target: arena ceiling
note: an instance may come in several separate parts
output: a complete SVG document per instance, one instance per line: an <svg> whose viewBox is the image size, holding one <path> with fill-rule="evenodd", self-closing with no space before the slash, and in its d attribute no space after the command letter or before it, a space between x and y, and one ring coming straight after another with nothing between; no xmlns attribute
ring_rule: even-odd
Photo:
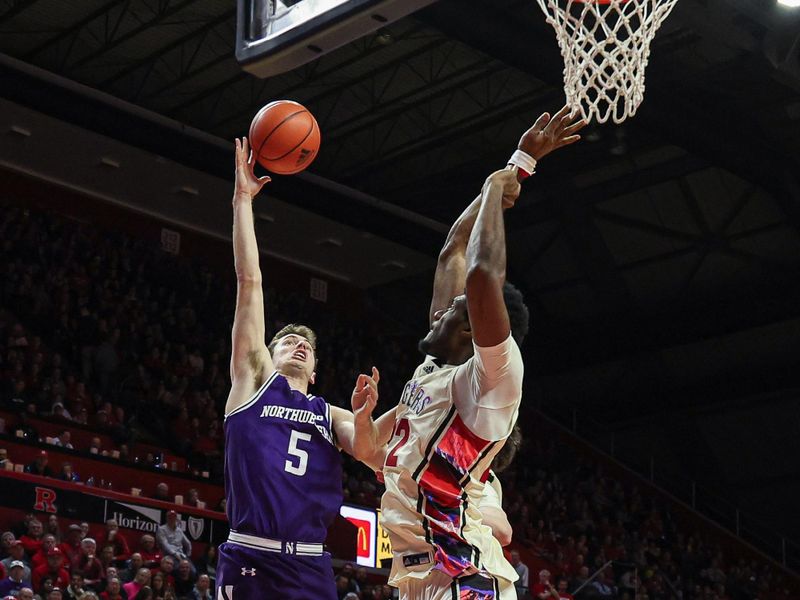
<svg viewBox="0 0 800 600"><path fill-rule="evenodd" d="M621 126L608 125L591 129L580 144L545 159L508 220L511 278L525 290L538 333L529 345L537 356L534 368L544 374L722 334L800 314L800 164L800 13L766 0L681 0L656 38L648 70L646 97L638 115ZM312 172L427 218L406 220L341 196L334 201L309 178L276 184L300 205L350 225L436 256L447 226L477 192L486 173L503 165L522 131L542 112L562 104L561 61L553 33L533 0L446 0L289 73L261 81L241 71L233 57L235 10L232 0L0 0L0 52L227 140L244 133L257 108L274 98L291 98L306 104L320 120L324 145ZM128 123L103 107L77 103L5 65L0 93L5 97L226 177L229 173L229 155ZM429 287L428 276L374 290L389 307L422 306Z"/></svg>

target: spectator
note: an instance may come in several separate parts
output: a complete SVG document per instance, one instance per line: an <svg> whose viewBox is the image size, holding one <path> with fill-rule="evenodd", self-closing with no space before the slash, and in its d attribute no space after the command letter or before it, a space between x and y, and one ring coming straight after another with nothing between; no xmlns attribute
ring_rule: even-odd
<svg viewBox="0 0 800 600"><path fill-rule="evenodd" d="M100 600L128 600L127 595L123 595L122 585L120 579L117 577L110 577L107 582L107 589L100 594Z"/></svg>
<svg viewBox="0 0 800 600"><path fill-rule="evenodd" d="M551 574L548 570L544 569L539 572L539 581L532 586L531 594L535 600L548 600L551 596L552 585L550 579Z"/></svg>
<svg viewBox="0 0 800 600"><path fill-rule="evenodd" d="M82 522L80 523L81 533L81 540L82 540L88 536L89 530L89 524L86 522Z"/></svg>
<svg viewBox="0 0 800 600"><path fill-rule="evenodd" d="M511 564L520 578L515 583L515 587L518 595L521 599L526 596L529 590L529 567L521 562L519 551L517 550L511 550Z"/></svg>
<svg viewBox="0 0 800 600"><path fill-rule="evenodd" d="M45 533L50 534L54 536L57 543L60 543L62 540L62 533L60 527L59 520L56 514L49 515L47 520L47 524L45 528Z"/></svg>
<svg viewBox="0 0 800 600"><path fill-rule="evenodd" d="M0 596L10 595L17 596L19 591L22 587L26 587L30 586L30 581L23 578L25 566L21 561L12 561L10 565L8 577L1 581L0 582Z"/></svg>
<svg viewBox="0 0 800 600"><path fill-rule="evenodd" d="M177 570L174 576L174 584L175 592L178 597L183 597L191 593L194 586L195 580L193 572L193 567L189 560L184 559L180 561Z"/></svg>
<svg viewBox="0 0 800 600"><path fill-rule="evenodd" d="M119 578L119 570L114 566L110 566L105 569L105 577L102 581L100 585L96 586L96 591L99 593L106 591L109 583L111 579L115 578Z"/></svg>
<svg viewBox="0 0 800 600"><path fill-rule="evenodd" d="M34 461L25 467L25 472L36 475L48 477L52 477L53 473L48 464L48 454L45 450L41 450Z"/></svg>
<svg viewBox="0 0 800 600"><path fill-rule="evenodd" d="M616 597L616 590L609 575L605 569L604 569L592 583L591 586L594 587L600 599L608 599Z"/></svg>
<svg viewBox="0 0 800 600"><path fill-rule="evenodd" d="M42 587L42 582L45 577L50 577L54 588L59 588L59 594L61 589L65 589L70 583L69 573L63 567L64 556L62 551L57 547L49 550L47 556L47 563L34 569L32 573L32 581L34 590L40 590Z"/></svg>
<svg viewBox="0 0 800 600"><path fill-rule="evenodd" d="M34 591L29 587L22 587L18 593L17 600L35 600Z"/></svg>
<svg viewBox="0 0 800 600"><path fill-rule="evenodd" d="M196 584L188 597L191 600L213 600L210 578L205 574L201 574L198 578Z"/></svg>
<svg viewBox="0 0 800 600"><path fill-rule="evenodd" d="M114 547L111 545L106 545L101 548L99 559L103 569L104 574L111 567L112 569L115 563L114 556Z"/></svg>
<svg viewBox="0 0 800 600"><path fill-rule="evenodd" d="M157 531L157 536L158 544L162 552L166 555L172 556L179 560L184 559L191 555L191 543L183 531L178 525L178 515L174 510L170 510L167 514L167 523L160 526Z"/></svg>
<svg viewBox="0 0 800 600"><path fill-rule="evenodd" d="M55 536L52 534L47 534L42 537L42 541L39 549L36 554L33 555L31 562L34 569L47 563L48 552L57 546Z"/></svg>
<svg viewBox="0 0 800 600"><path fill-rule="evenodd" d="M558 589L557 587L558 595L559 600L574 600L572 594L568 593L568 581L561 577L558 581Z"/></svg>
<svg viewBox="0 0 800 600"><path fill-rule="evenodd" d="M171 556L163 556L159 565L159 572L162 573L165 579L165 583L170 586L174 587L175 577L176 573L175 566L175 559Z"/></svg>
<svg viewBox="0 0 800 600"><path fill-rule="evenodd" d="M198 573L208 575L211 581L212 588L215 588L216 574L216 570L218 551L216 546L209 544L204 552L202 557L196 562L196 569Z"/></svg>
<svg viewBox="0 0 800 600"><path fill-rule="evenodd" d="M164 482L160 482L162 483L157 484L155 494L151 497L154 499L172 503L175 500L169 496L169 486Z"/></svg>
<svg viewBox="0 0 800 600"><path fill-rule="evenodd" d="M18 539L11 542L10 549L10 556L0 561L6 573L10 573L10 567L12 562L22 562L24 569L22 579L25 581L31 581L32 573L30 563L26 560L24 547Z"/></svg>
<svg viewBox="0 0 800 600"><path fill-rule="evenodd" d="M70 450L75 449L71 443L71 431L65 429L60 432L60 434L53 440L53 444L56 446L65 448ZM65 594L69 597L69 590L65 590Z"/></svg>
<svg viewBox="0 0 800 600"><path fill-rule="evenodd" d="M20 538L20 540L28 556L33 556L38 551L42 544L43 532L43 527L41 522L37 519L34 519L28 522L28 532Z"/></svg>
<svg viewBox="0 0 800 600"><path fill-rule="evenodd" d="M359 593L360 591L359 587L355 579L355 568L353 564L348 562L343 565L342 569L340 574L345 577L348 581L347 591L352 592Z"/></svg>
<svg viewBox="0 0 800 600"><path fill-rule="evenodd" d="M100 455L103 451L100 437L95 436L91 439L90 444L88 448L88 453Z"/></svg>
<svg viewBox="0 0 800 600"><path fill-rule="evenodd" d="M193 507L198 507L199 497L199 493L197 489L191 488L188 492L188 497L186 501L186 505Z"/></svg>
<svg viewBox="0 0 800 600"><path fill-rule="evenodd" d="M62 542L59 546L70 565L80 553L81 545L83 534L81 526L77 524L72 524L68 527L66 541Z"/></svg>
<svg viewBox="0 0 800 600"><path fill-rule="evenodd" d="M0 470L5 470L6 468L6 463L10 462L9 461L8 458L7 449L3 448L0 448Z"/></svg>
<svg viewBox="0 0 800 600"><path fill-rule="evenodd" d="M153 573L151 581L151 585L153 590L153 594L156 600L163 600L170 595L174 598L175 592L173 586L170 585L164 573L159 570Z"/></svg>
<svg viewBox="0 0 800 600"><path fill-rule="evenodd" d="M153 593L152 589L148 586L143 586L140 590L134 597L134 600L153 600Z"/></svg>
<svg viewBox="0 0 800 600"><path fill-rule="evenodd" d="M62 589L58 587L53 587L46 596L46 600L65 600L62 593Z"/></svg>
<svg viewBox="0 0 800 600"><path fill-rule="evenodd" d="M122 532L120 532L118 524L115 519L110 519L106 521L106 530L103 538L100 543L104 546L109 545L113 546L114 558L115 561L124 561L128 559L130 555L130 549L126 538Z"/></svg>
<svg viewBox="0 0 800 600"><path fill-rule="evenodd" d="M127 562L126 568L119 574L120 578L123 583L127 583L133 580L140 569L144 567L145 564L141 553L135 552L131 554L130 558Z"/></svg>
<svg viewBox="0 0 800 600"><path fill-rule="evenodd" d="M149 569L141 568L137 573L134 580L123 585L123 588L128 598L135 598L142 588L149 585L151 577L151 573Z"/></svg>
<svg viewBox="0 0 800 600"><path fill-rule="evenodd" d="M581 596L578 590L579 590L585 585L589 578L589 570L587 566L583 566L579 569L575 578L571 581L569 586L580 599Z"/></svg>
<svg viewBox="0 0 800 600"><path fill-rule="evenodd" d="M58 476L58 479L69 482L79 482L80 480L78 474L73 471L72 464L69 462L63 462L62 465L61 470Z"/></svg>
<svg viewBox="0 0 800 600"><path fill-rule="evenodd" d="M140 553L146 567L151 568L158 567L163 555L156 547L155 542L155 538L149 534L144 534L140 540Z"/></svg>
<svg viewBox="0 0 800 600"><path fill-rule="evenodd" d="M0 558L7 558L10 554L10 550L11 546L16 539L16 537L13 532L9 531L4 531L0 537Z"/></svg>
<svg viewBox="0 0 800 600"><path fill-rule="evenodd" d="M349 578L343 575L337 575L335 579L337 596L338 600L343 600L350 593L348 589L350 585L350 581Z"/></svg>
<svg viewBox="0 0 800 600"><path fill-rule="evenodd" d="M82 573L85 586L91 589L100 584L104 576L102 564L96 555L96 541L92 538L86 537L81 542L81 552L73 560L71 564L73 572L78 571Z"/></svg>
<svg viewBox="0 0 800 600"><path fill-rule="evenodd" d="M80 600L84 593L84 578L80 571L72 571L70 583L63 592L63 594L67 600Z"/></svg>

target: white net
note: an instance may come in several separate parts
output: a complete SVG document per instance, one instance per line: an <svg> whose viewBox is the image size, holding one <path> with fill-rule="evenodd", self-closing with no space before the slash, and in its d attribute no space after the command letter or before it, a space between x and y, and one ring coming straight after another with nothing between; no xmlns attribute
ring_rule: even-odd
<svg viewBox="0 0 800 600"><path fill-rule="evenodd" d="M650 44L660 26L678 0L607 0L600 2L589 0L538 0L547 20L555 29L560 50L565 63L564 82L567 102L572 108L580 111L585 119L603 123L611 119L617 124L635 114L643 98L645 86L645 73L650 51Z"/></svg>

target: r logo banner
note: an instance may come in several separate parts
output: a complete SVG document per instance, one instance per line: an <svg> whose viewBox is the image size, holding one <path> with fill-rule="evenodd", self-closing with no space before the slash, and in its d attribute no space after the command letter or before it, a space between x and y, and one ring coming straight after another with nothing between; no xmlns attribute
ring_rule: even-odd
<svg viewBox="0 0 800 600"><path fill-rule="evenodd" d="M33 510L51 513L57 513L57 509L55 502L57 495L53 489L40 487L35 487L35 500Z"/></svg>

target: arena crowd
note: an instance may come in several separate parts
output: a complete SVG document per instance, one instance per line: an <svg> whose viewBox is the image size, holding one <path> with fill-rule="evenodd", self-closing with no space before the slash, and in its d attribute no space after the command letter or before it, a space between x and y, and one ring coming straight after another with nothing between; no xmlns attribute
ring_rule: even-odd
<svg viewBox="0 0 800 600"><path fill-rule="evenodd" d="M131 455L134 441L166 444L165 450L186 458L189 473L210 472L210 479L219 483L222 471L222 413L229 386L230 331L236 287L231 273L218 273L200 262L165 254L157 245L50 213L6 207L0 220L3 279L0 289L0 405L16 415L4 433L36 441L41 437L29 420L38 416L64 424L54 445L142 466L162 467L162 457ZM594 460L556 441L530 414L520 417L524 440L516 462L500 476L504 489L504 507L515 532L511 560L520 575L519 598L555 599L728 600L785 600L791 597L785 580L775 567L734 555L677 522L666 503L643 493L634 482L611 479ZM24 599L213 599L216 550L211 546L199 559L172 514L156 535L130 539L110 520L101 539L87 537L88 526L32 515L1 536L0 599L7 594ZM278 331L289 314L318 330L319 371L315 392L337 405L347 407L356 375L373 364L381 368L381 412L393 403L417 359L412 338L378 336L368 323L349 320L303 294L278 292L266 275L267 332ZM392 599L391 587L374 581L366 569L347 564L335 575L340 600ZM377 507L382 490L372 471L345 457L344 500ZM51 466L45 451L25 469L29 473L97 486L92 473L77 473L69 462ZM89 428L112 438L114 447L102 447L98 436L86 447L72 448L73 427ZM167 482L157 488L156 497L171 502ZM185 501L195 507L203 500L195 489ZM0 466L13 457L0 447ZM536 566L527 566L522 556L536 557Z"/></svg>

